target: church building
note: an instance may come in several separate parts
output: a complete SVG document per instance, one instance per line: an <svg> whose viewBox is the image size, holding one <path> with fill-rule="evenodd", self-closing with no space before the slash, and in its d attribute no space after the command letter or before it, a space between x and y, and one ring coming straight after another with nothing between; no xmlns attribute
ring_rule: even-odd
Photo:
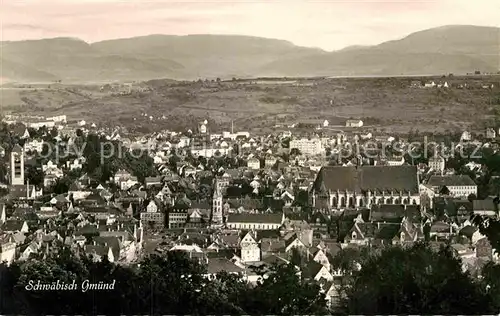
<svg viewBox="0 0 500 316"><path fill-rule="evenodd" d="M323 167L318 174L311 190L313 208L325 210L339 210L348 208L369 207L375 204L409 204L420 205L419 182L416 166L402 166L329 166Z"/></svg>

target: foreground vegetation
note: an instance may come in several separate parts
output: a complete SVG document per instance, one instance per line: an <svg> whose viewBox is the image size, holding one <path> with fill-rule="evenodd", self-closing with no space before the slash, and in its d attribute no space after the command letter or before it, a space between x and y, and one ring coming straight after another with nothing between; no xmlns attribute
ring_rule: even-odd
<svg viewBox="0 0 500 316"><path fill-rule="evenodd" d="M234 275L219 273L215 281L207 281L203 276L206 272L206 267L187 258L182 252L169 252L164 257L150 256L134 266L122 266L107 262L95 262L86 257L74 256L68 249L60 248L58 252L50 254L43 260L32 259L6 267L1 265L0 276L0 314L210 314L264 314L287 315L332 313L327 309L325 298L318 285L300 279L293 264L275 265L269 271L269 276L255 286L249 286ZM447 248L436 253L424 244L418 244L408 249L389 248L376 255L371 255L361 259L363 267L360 272L348 271L348 265L343 265L346 273L353 272L340 289L342 297L336 313L361 314L485 314L497 313L500 309L500 267L489 263L483 270L483 279L477 280L462 271L459 259L455 258ZM113 290L91 291L27 291L25 287L29 280L40 280L43 284L57 281L71 283L74 279L78 285L85 280L92 282L117 280Z"/></svg>

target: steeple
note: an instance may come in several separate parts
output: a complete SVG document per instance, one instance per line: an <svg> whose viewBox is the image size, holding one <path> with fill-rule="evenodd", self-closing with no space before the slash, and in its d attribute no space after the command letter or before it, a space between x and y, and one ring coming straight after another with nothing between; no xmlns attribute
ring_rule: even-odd
<svg viewBox="0 0 500 316"><path fill-rule="evenodd" d="M217 224L222 224L223 220L223 196L220 187L217 183L217 181L215 181L215 185L213 197L212 214L212 223Z"/></svg>

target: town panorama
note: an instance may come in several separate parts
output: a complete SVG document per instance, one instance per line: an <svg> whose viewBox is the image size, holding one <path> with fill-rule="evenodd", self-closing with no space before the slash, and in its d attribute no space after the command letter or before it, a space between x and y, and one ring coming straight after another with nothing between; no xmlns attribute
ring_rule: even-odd
<svg viewBox="0 0 500 316"><path fill-rule="evenodd" d="M500 28L472 26L446 26L422 31L374 46L354 46L331 52L266 38L217 35L169 36L158 35L90 43L69 37L0 41L2 73L0 77L0 314L121 314L180 315L443 314L496 314L500 312L500 151L500 79L498 37Z"/></svg>

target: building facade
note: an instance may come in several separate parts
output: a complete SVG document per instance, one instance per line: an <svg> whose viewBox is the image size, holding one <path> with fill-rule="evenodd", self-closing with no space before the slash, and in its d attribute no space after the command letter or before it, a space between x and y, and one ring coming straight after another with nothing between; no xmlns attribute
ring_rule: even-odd
<svg viewBox="0 0 500 316"><path fill-rule="evenodd" d="M445 168L445 160L443 157L439 156L435 157L430 158L428 164L429 168L433 169L433 170L442 174L444 172Z"/></svg>
<svg viewBox="0 0 500 316"><path fill-rule="evenodd" d="M285 218L284 214L256 214L243 213L239 214L229 214L226 224L227 228L231 229L240 230L244 229L247 230L276 230L280 228L284 222Z"/></svg>
<svg viewBox="0 0 500 316"><path fill-rule="evenodd" d="M472 194L477 196L477 185L469 176L465 175L451 175L447 176L433 176L429 179L428 184L437 194L441 194L448 195L455 197L467 197Z"/></svg>
<svg viewBox="0 0 500 316"><path fill-rule="evenodd" d="M321 139L314 138L312 139L303 138L301 139L294 139L290 141L290 149L298 149L302 154L309 155L318 155L322 153L323 152L323 148L322 144Z"/></svg>
<svg viewBox="0 0 500 316"><path fill-rule="evenodd" d="M261 251L256 235L253 231L249 231L243 238L240 243L241 251L241 261L245 263L250 262L257 262L261 260Z"/></svg>

